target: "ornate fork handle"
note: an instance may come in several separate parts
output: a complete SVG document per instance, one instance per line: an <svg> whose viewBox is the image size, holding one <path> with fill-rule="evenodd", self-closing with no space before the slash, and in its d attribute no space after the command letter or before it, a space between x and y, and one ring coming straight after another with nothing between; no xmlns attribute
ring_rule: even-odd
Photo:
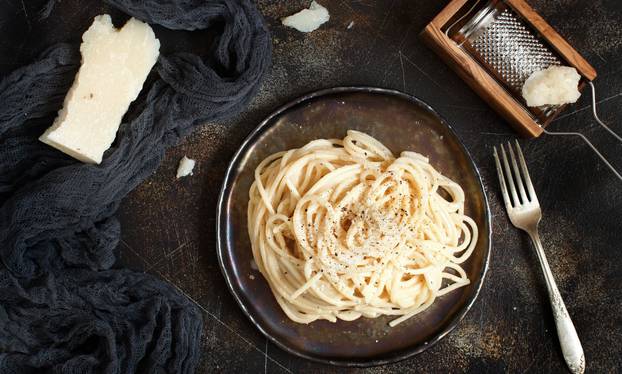
<svg viewBox="0 0 622 374"><path fill-rule="evenodd" d="M538 233L537 228L527 231L532 240L535 247L538 258L544 274L557 332L564 358L571 372L576 374L584 372L585 366L585 356L578 335L561 296L546 258Z"/></svg>

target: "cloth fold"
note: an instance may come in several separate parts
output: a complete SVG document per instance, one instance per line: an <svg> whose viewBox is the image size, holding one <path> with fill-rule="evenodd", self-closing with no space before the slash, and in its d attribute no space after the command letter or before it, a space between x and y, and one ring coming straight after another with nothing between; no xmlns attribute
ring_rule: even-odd
<svg viewBox="0 0 622 374"><path fill-rule="evenodd" d="M106 152L100 165L83 164L38 141L38 137L51 123L62 102L79 66L79 46L62 44L45 51L37 61L8 75L0 83L0 373L35 373L46 372L79 373L97 372L116 373L193 373L200 357L201 312L172 286L150 275L115 267L121 227L115 215L122 199L157 168L166 150L199 125L234 115L247 105L259 88L261 80L270 64L271 47L269 34L255 5L249 0L149 0L145 1L107 0L109 4L141 20L176 30L214 29L219 31L212 56L199 56L187 53L161 55L155 69L159 77L132 107L137 108L128 122L122 124L112 147Z"/></svg>

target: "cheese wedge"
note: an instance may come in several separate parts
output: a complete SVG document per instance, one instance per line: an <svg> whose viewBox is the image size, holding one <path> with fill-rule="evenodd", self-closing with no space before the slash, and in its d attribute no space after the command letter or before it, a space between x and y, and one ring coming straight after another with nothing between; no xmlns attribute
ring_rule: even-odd
<svg viewBox="0 0 622 374"><path fill-rule="evenodd" d="M80 49L82 57L82 63L73 83L65 98L63 106L53 124L39 139L43 142L81 161L89 163L100 163L104 152L111 146L121 121L131 102L137 98L148 75L158 58L160 44L149 25L132 18L120 29L114 28L109 15L105 14L96 17L87 31L83 34Z"/></svg>

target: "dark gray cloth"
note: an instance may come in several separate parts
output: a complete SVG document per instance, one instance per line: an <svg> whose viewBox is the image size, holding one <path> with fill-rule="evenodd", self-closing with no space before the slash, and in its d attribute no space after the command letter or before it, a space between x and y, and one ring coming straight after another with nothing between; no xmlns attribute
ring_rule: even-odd
<svg viewBox="0 0 622 374"><path fill-rule="evenodd" d="M196 0L154 1L108 0L110 4L141 20L177 30L216 29L218 36L209 57L183 53L160 57L156 67L158 77L135 103L100 165L83 164L36 140L51 123L78 69L80 58L77 45L57 45L45 52L39 60L12 73L0 83L0 373L81 373L96 372L119 373L188 373L194 371L200 357L202 322L200 311L172 286L155 277L115 267L121 227L115 215L122 198L155 170L167 149L198 125L223 119L240 111L253 97L270 63L271 46L269 34L257 9L249 0Z"/></svg>

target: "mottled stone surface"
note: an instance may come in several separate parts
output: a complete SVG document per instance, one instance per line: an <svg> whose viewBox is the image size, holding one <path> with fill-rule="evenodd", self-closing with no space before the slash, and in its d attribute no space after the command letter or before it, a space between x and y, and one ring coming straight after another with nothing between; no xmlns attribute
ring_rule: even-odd
<svg viewBox="0 0 622 374"><path fill-rule="evenodd" d="M463 322L450 335L424 353L399 363L364 370L369 373L402 372L561 372L565 368L537 259L527 237L510 225L501 203L492 157L492 145L515 138L509 127L418 39L417 35L447 1L377 0L319 0L331 13L330 21L309 35L282 26L278 19L308 5L306 1L264 1L259 4L273 33L274 63L261 91L247 111L224 123L206 125L169 152L157 172L127 198L119 214L123 222L123 242L119 249L123 263L135 269L151 272L174 283L205 310L203 357L199 372L349 372L296 358L269 344L240 311L226 288L215 256L215 211L217 195L227 162L248 133L277 106L308 91L339 85L368 85L399 89L425 100L451 123L472 154L482 174L489 197L493 218L493 244L490 269L478 300ZM622 237L622 185L578 139L546 136L538 140L521 140L544 212L541 233L549 261L585 349L588 372L610 372L622 369L619 343L622 338L622 266L619 262ZM591 3L578 0L531 0L531 4L594 65L599 74L596 82L601 118L622 133L622 79L619 75L622 58L622 3L616 0L597 0ZM50 44L60 41L77 43L93 16L109 9L97 1L60 0L47 20L37 20L43 0L6 0L0 3L0 75L28 62ZM551 125L550 130L581 130L622 170L621 146L595 125L589 109L589 95L585 95ZM165 51L191 49L200 51L203 34L177 33L155 28ZM175 170L182 155L198 160L193 176L175 181ZM117 12L112 12L117 21L124 18Z"/></svg>

